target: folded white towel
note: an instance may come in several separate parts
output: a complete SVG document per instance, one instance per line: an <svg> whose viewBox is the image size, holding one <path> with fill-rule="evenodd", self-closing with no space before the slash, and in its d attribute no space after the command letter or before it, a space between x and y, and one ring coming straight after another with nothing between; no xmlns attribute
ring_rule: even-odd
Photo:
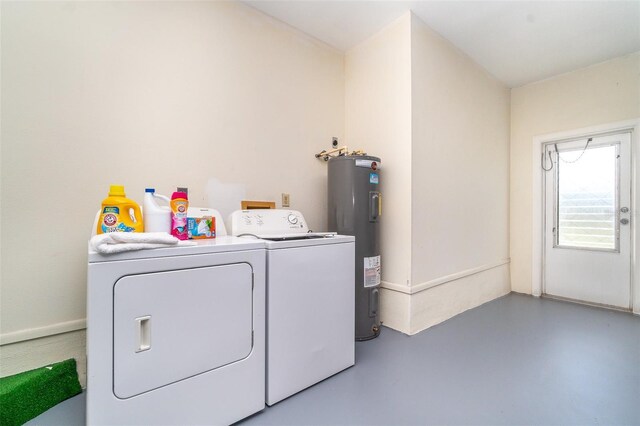
<svg viewBox="0 0 640 426"><path fill-rule="evenodd" d="M90 241L90 247L97 252L104 254L111 254L137 250L177 246L187 246L196 245L196 242L188 241L182 241L172 235L163 232L145 233L113 232L93 236Z"/></svg>

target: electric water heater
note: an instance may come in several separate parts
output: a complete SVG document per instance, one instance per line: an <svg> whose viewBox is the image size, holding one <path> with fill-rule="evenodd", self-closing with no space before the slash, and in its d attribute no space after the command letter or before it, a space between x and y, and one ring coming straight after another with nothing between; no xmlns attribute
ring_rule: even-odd
<svg viewBox="0 0 640 426"><path fill-rule="evenodd" d="M339 234L355 236L355 298L356 302L355 335L356 340L368 340L377 337L380 331L379 302L379 291L381 272L380 241L380 218L382 210L382 195L379 188L380 182L380 159L372 156L356 155L344 155L330 158L328 162L328 219L329 231L334 231Z"/></svg>

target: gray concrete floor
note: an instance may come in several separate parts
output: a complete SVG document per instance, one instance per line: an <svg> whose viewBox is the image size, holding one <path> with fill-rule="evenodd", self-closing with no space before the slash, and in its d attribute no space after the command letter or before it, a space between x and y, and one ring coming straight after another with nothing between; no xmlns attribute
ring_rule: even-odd
<svg viewBox="0 0 640 426"><path fill-rule="evenodd" d="M379 339L357 344L355 366L243 421L241 425L395 425L458 424L486 425L509 424L640 425L640 318L630 314L558 301L511 294L453 318L412 337L384 328ZM49 425L84 425L84 395L79 395L53 408L28 424Z"/></svg>

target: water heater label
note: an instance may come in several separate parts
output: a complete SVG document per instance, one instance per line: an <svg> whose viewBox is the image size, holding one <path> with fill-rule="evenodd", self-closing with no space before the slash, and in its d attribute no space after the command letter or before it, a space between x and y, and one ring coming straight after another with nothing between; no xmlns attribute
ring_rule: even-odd
<svg viewBox="0 0 640 426"><path fill-rule="evenodd" d="M357 159L356 161L355 159L355 166L358 167L371 168L375 169L379 169L381 165L379 161L375 161L377 167L372 167L372 163L374 163L374 161L372 160Z"/></svg>
<svg viewBox="0 0 640 426"><path fill-rule="evenodd" d="M376 256L372 257L364 257L364 287L373 287L379 285L381 280L381 267L380 256Z"/></svg>
<svg viewBox="0 0 640 426"><path fill-rule="evenodd" d="M379 175L375 173L370 173L370 183L373 184L378 184L379 182Z"/></svg>

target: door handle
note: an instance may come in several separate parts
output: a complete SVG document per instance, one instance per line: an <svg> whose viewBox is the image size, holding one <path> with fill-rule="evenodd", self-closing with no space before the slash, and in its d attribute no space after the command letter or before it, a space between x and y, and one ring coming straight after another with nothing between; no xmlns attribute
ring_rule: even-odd
<svg viewBox="0 0 640 426"><path fill-rule="evenodd" d="M380 193L376 191L370 191L369 194L369 222L377 222L379 216L381 212L381 203L380 205L381 200Z"/></svg>
<svg viewBox="0 0 640 426"><path fill-rule="evenodd" d="M142 352L151 349L151 323L150 325L151 316L143 316L135 319L136 326L137 332L137 340L135 353Z"/></svg>

